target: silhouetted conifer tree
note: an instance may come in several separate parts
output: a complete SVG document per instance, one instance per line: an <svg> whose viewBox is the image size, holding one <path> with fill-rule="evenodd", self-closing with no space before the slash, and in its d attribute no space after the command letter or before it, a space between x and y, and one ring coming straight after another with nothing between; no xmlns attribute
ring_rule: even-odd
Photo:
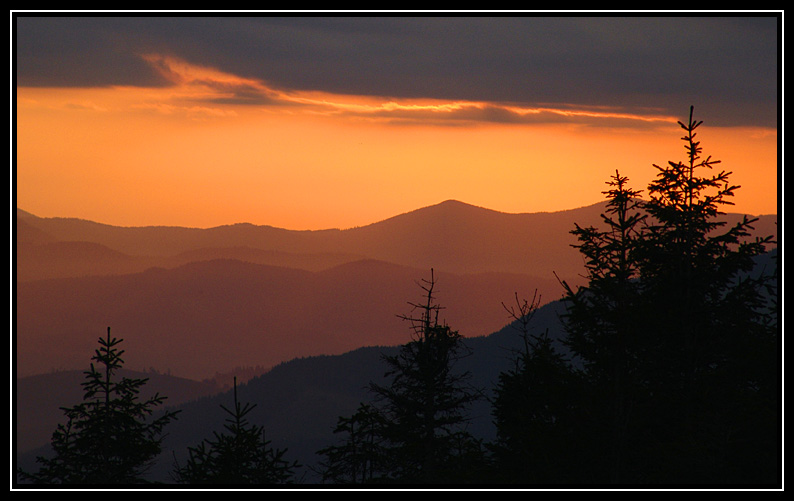
<svg viewBox="0 0 794 501"><path fill-rule="evenodd" d="M589 419L583 412L585 401L589 396L582 391L581 375L555 347L548 335L548 330L539 335L530 334L531 320L541 300L536 294L531 302L521 301L516 294L516 308L504 305L520 333L524 348L516 355L515 368L500 373L493 402L493 414L497 432L497 441L490 446L494 462L494 481L506 483L539 484L582 483L581 472L586 471L578 466L585 461L582 445L588 434Z"/></svg>
<svg viewBox="0 0 794 501"><path fill-rule="evenodd" d="M567 333L565 343L582 365L587 394L599 405L590 407L590 419L595 425L590 437L592 448L603 451L598 461L604 470L599 476L608 474L611 483L621 483L626 465L627 443L632 411L638 391L636 375L637 367L636 349L639 338L643 333L639 292L637 250L642 240L641 225L646 216L640 212L639 192L627 187L628 179L617 172L608 183L610 189L604 192L608 201L605 213L601 214L602 228L576 226L572 232L580 242L573 246L579 250L585 259L588 285L574 290L563 280L567 310L563 318Z"/></svg>
<svg viewBox="0 0 794 501"><path fill-rule="evenodd" d="M334 434L344 434L345 438L344 443L327 447L316 453L326 458L321 466L323 481L339 484L357 484L372 483L384 475L383 467L385 463L384 452L380 437L381 417L370 404L361 403L355 413L349 418L339 417Z"/></svg>
<svg viewBox="0 0 794 501"><path fill-rule="evenodd" d="M112 338L108 327L107 338L99 338L99 347L92 358L98 366L92 363L85 375L83 402L73 407L63 408L68 423L59 425L53 434L51 444L55 453L54 457L38 457L41 468L34 474L22 472L22 479L41 484L93 484L100 485L145 483L143 476L156 456L161 453L162 429L176 417L177 412L167 412L152 420L154 409L166 399L158 394L146 400L138 400L138 394L149 379L114 378L115 372L122 367L124 350L117 349L122 339Z"/></svg>
<svg viewBox="0 0 794 501"><path fill-rule="evenodd" d="M198 446L189 448L189 457L184 467L177 466L175 473L178 483L194 484L245 485L283 484L291 483L298 463L285 460L286 449L276 449L270 446L271 442L265 439L265 432L263 427L248 423L246 416L257 406L247 403L243 405L237 399L237 386L235 377L234 382L234 407L232 411L221 404L221 408L229 415L224 426L228 433L213 432L214 438L202 441Z"/></svg>
<svg viewBox="0 0 794 501"><path fill-rule="evenodd" d="M771 382L763 376L775 362L775 334L767 320L767 297L762 291L772 275L753 273L755 258L764 252L772 237L749 239L755 219L745 218L726 230L717 218L738 187L729 183L730 171L707 175L719 161L703 156L695 130L703 123L694 120L691 108L688 123L678 122L684 133L686 160L656 167L658 176L649 186L649 200L643 206L650 217L637 253L647 333L643 338L643 379L653 397L655 410L648 410L647 417L657 431L652 451L660 457L653 480L730 483L759 481L775 471L766 450L774 451L773 439L764 432L775 427L774 422L762 417L769 412L769 403L759 400L763 387ZM769 470L763 474L756 469L762 464Z"/></svg>
<svg viewBox="0 0 794 501"><path fill-rule="evenodd" d="M586 445L604 452L606 471L593 473L602 482L643 483L751 483L775 481L775 429L774 376L776 333L771 326L768 296L764 292L770 276L753 272L754 259L762 253L772 237L749 239L754 219L746 218L722 232L718 215L738 187L729 184L729 172L701 175L720 162L702 156L695 130L702 122L694 121L691 109L688 123L682 123L687 159L657 168L658 176L648 187L649 200L641 202L618 173L610 184L605 230L575 228L579 249L585 257L589 283L575 291L565 284L567 344L583 366L587 391L598 398L589 402L589 414L601 424L604 441Z"/></svg>
<svg viewBox="0 0 794 501"><path fill-rule="evenodd" d="M419 317L402 317L412 322L414 339L401 347L398 355L382 357L389 368L385 376L391 381L388 385L371 384L370 389L374 393L376 408L380 415L381 425L378 429L385 453L386 480L421 484L477 481L476 473L483 467L484 456L481 444L466 431L468 406L480 397L480 393L468 385L469 374L455 371L454 366L465 350L460 334L449 327L438 323L439 306L434 297L435 279L431 269L431 278L421 285L426 294L424 303L411 305L420 312Z"/></svg>

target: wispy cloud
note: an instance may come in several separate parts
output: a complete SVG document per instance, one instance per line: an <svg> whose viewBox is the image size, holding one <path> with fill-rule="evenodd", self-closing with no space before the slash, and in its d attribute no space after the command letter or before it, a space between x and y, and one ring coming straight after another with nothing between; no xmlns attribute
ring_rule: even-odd
<svg viewBox="0 0 794 501"><path fill-rule="evenodd" d="M302 91L276 88L261 80L239 76L169 56L149 54L142 57L172 85L163 96L169 101L148 105L151 109L172 114L180 111L218 116L233 116L232 106L278 107L285 106L297 107L305 113L342 116L404 124L417 123L430 123L438 125L460 125L482 123L567 123L610 126L632 124L640 126L662 122L675 122L676 118L657 113L635 112L611 108L597 109L572 105L550 106L531 106L493 102L431 99L383 98L337 94L317 91Z"/></svg>

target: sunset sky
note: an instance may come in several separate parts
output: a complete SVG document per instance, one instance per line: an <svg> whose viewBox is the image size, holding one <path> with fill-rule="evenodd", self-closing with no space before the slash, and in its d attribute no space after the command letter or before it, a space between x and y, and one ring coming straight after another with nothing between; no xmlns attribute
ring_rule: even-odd
<svg viewBox="0 0 794 501"><path fill-rule="evenodd" d="M645 189L659 165L685 159L678 121L685 121L693 104L705 155L716 157L741 187L729 211L763 215L778 212L779 14L710 17L555 17L523 13L428 17L348 17L320 13L318 17L243 16L45 17L17 12L12 21L16 124L16 206L42 217L76 217L122 226L165 225L208 227L243 222L295 229L350 228L451 199L506 212L558 211L603 201L604 182L619 168L635 189Z"/></svg>

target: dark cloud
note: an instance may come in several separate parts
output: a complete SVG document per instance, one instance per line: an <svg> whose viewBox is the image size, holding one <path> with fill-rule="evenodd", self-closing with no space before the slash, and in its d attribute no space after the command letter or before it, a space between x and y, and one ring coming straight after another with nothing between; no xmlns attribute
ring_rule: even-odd
<svg viewBox="0 0 794 501"><path fill-rule="evenodd" d="M676 116L684 115L692 103L712 125L776 125L778 103L779 19L774 15L752 17L533 17L527 16L453 17L225 17L43 17L19 15L16 20L17 84L39 86L167 85L139 56L144 53L167 54L244 77L258 79L278 88L382 96L527 103L569 103L630 109L657 108ZM236 102L260 102L253 94L229 97Z"/></svg>
<svg viewBox="0 0 794 501"><path fill-rule="evenodd" d="M99 86L118 85L155 86L168 84L138 54L143 45L142 40L151 39L147 33L139 33L135 36L137 22L127 23L122 19L45 17L18 17L16 21L16 54L17 84L33 86Z"/></svg>

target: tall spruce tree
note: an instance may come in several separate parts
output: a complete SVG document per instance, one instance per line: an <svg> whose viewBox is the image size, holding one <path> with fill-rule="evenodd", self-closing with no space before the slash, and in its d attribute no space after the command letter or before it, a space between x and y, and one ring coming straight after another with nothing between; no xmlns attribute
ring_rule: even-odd
<svg viewBox="0 0 794 501"><path fill-rule="evenodd" d="M645 415L657 431L652 451L659 456L653 479L695 482L753 482L769 477L756 471L759 464L771 465L763 448L773 445L759 428L776 428L763 417L770 411L767 402L759 401L767 367L775 364L774 344L775 332L768 327L765 288L771 274L754 272L755 260L772 240L772 236L749 238L756 220L746 217L726 229L726 223L718 218L738 187L729 183L730 171L711 173L720 162L702 154L696 131L703 121L695 121L690 107L689 121L678 123L684 131L686 158L683 162L670 162L665 166L654 165L658 177L648 186L649 199L643 206L649 217L637 254L647 335L643 336L641 377L660 412L649 410ZM748 446L754 440L759 448Z"/></svg>
<svg viewBox="0 0 794 501"><path fill-rule="evenodd" d="M598 476L608 475L611 482L621 483L628 462L626 457L631 411L638 391L636 378L636 347L642 332L642 320L636 315L639 311L639 292L637 250L642 238L642 224L646 217L640 210L639 192L628 188L628 178L617 172L607 183L611 188L604 192L608 201L600 227L582 227L577 224L572 232L580 242L573 247L579 249L585 260L587 286L574 289L563 280L567 310L563 317L567 333L565 343L582 366L583 382L591 399L590 412L595 428L591 435L592 447L604 452L599 463L604 469Z"/></svg>
<svg viewBox="0 0 794 501"><path fill-rule="evenodd" d="M119 350L118 345L124 340L111 337L109 327L106 338L99 337L99 347L92 358L97 364L92 363L85 375L83 402L73 407L62 408L67 418L66 424L59 424L52 436L51 443L55 456L36 458L41 467L37 473L21 473L21 479L39 484L88 484L101 485L146 483L143 476L161 451L162 429L176 417L177 412L166 412L153 419L155 407L162 405L166 397L157 395L145 400L139 400L139 392L149 379L115 378L115 372L122 368L124 350Z"/></svg>
<svg viewBox="0 0 794 501"><path fill-rule="evenodd" d="M233 411L221 404L221 408L229 415L224 426L228 433L213 432L214 437L203 441L195 447L188 447L189 456L185 465L176 467L175 476L178 483L193 484L209 484L233 486L240 485L263 485L292 483L295 470L300 465L296 462L290 462L285 459L286 449L277 449L271 446L271 442L265 438L265 431L263 427L248 422L247 415L257 406L249 403L241 404L238 399L236 378L235 376L233 394Z"/></svg>
<svg viewBox="0 0 794 501"><path fill-rule="evenodd" d="M585 256L589 283L575 291L566 285L566 342L583 367L588 392L599 397L590 401L590 413L602 426L603 443L593 442L588 447L604 450L607 469L594 474L602 482L641 483L762 483L774 478L775 421L774 380L768 368L775 366L775 334L765 291L770 275L754 272L755 261L772 238L749 238L754 220L746 217L726 230L719 217L738 187L729 183L730 172L703 175L720 162L704 157L695 131L702 122L694 121L692 108L688 123L683 123L686 160L657 168L657 178L648 186L648 200L642 203L618 173L610 184L605 229L575 227L579 250Z"/></svg>
<svg viewBox="0 0 794 501"><path fill-rule="evenodd" d="M401 347L397 355L383 357L388 369L386 376L391 382L386 385L370 384L382 425L379 430L384 446L387 474L384 480L420 484L455 483L473 481L484 457L480 443L465 429L469 418L466 413L469 405L480 397L480 392L468 385L469 373L455 370L455 364L465 351L460 334L446 325L439 324L438 315L441 308L435 300L435 279L432 269L430 280L423 280L421 286L425 292L424 303L411 304L420 315L403 317L412 323L414 339Z"/></svg>

